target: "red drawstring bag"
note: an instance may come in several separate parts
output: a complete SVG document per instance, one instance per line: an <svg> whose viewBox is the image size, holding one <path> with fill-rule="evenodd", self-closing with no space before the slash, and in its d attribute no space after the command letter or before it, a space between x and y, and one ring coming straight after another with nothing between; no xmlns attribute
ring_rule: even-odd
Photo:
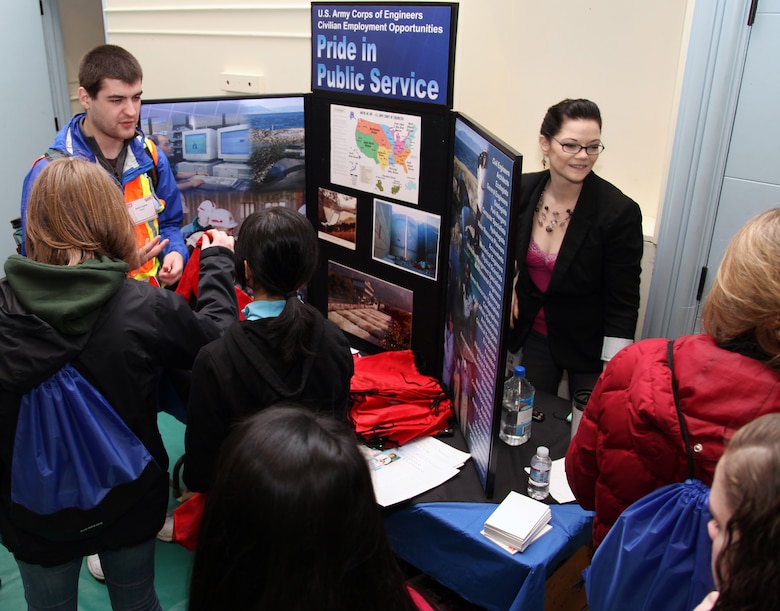
<svg viewBox="0 0 780 611"><path fill-rule="evenodd" d="M200 270L201 237L196 244L184 269L181 277L175 291L186 299L189 304L193 307L197 301L198 291L198 282ZM252 298L243 290L239 286L234 286L237 298L240 320L244 319L242 311L245 306L252 302Z"/></svg>
<svg viewBox="0 0 780 611"><path fill-rule="evenodd" d="M354 374L351 380L348 411L348 418L359 435L370 445L377 448L396 447L420 436L433 435L447 428L448 422L453 416L451 401L435 378L420 373L414 362L414 356L411 350L385 352L368 356L354 356Z"/></svg>
<svg viewBox="0 0 780 611"><path fill-rule="evenodd" d="M188 499L179 505L174 511L174 523L172 541L181 545L190 551L195 551L197 543L203 511L205 506L207 495L203 493L196 492Z"/></svg>

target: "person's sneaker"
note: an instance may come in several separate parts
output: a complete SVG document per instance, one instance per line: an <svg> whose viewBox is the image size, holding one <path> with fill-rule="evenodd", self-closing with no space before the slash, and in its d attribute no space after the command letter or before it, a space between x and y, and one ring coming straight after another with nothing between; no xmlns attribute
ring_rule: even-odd
<svg viewBox="0 0 780 611"><path fill-rule="evenodd" d="M104 574L102 568L99 556L97 554L87 555L87 567L89 572L96 580L100 582L104 582L105 580Z"/></svg>
<svg viewBox="0 0 780 611"><path fill-rule="evenodd" d="M172 540L174 521L173 514L169 509L166 513L165 523L158 533L157 536L158 539L165 542L171 542Z"/></svg>

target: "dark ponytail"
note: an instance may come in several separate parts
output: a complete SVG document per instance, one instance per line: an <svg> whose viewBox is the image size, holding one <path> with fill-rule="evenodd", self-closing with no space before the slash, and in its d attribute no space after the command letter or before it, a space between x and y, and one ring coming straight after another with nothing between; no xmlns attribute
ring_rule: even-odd
<svg viewBox="0 0 780 611"><path fill-rule="evenodd" d="M275 207L253 213L243 221L236 246L235 255L236 278L245 289L248 283L244 267L246 261L251 277L251 284L264 290L270 295L285 299L286 303L280 315L268 323L268 339L277 346L282 360L289 363L302 356L311 353L310 341L312 328L317 312L314 308L301 302L298 298L298 290L310 280L318 264L318 243L314 228L305 216L289 208Z"/></svg>

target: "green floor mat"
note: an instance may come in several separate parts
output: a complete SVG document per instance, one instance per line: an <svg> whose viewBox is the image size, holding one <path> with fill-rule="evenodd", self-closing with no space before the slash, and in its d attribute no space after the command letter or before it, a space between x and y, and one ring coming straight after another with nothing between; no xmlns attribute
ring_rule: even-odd
<svg viewBox="0 0 780 611"><path fill-rule="evenodd" d="M155 570L155 584L162 607L166 611L185 611L187 606L187 593L193 555L178 544L157 541L156 549ZM22 611L26 610L23 587L17 566L12 556L4 547L0 547L0 578L2 582L0 589L0 608L4 611ZM84 562L80 576L78 609L82 611L105 611L111 609L106 587L94 579L89 573ZM184 453L184 425L166 413L160 413L158 419L161 434L170 458L171 466ZM170 508L174 508L178 504L171 498Z"/></svg>

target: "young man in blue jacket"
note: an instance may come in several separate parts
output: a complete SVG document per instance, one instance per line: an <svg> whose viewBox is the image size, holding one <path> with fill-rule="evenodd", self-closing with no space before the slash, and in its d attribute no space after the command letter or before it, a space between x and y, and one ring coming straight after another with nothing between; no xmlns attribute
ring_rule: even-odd
<svg viewBox="0 0 780 611"><path fill-rule="evenodd" d="M47 154L37 160L25 178L21 200L22 236L22 251L24 255L24 230L29 193L36 178L52 158L60 156L78 156L98 164L112 176L124 193L126 204L135 223L136 241L146 261L129 275L139 280L168 285L178 282L188 257L188 252L180 232L182 221L182 205L179 191L166 156L159 154L155 146L138 128L142 90L143 70L136 58L126 50L115 45L100 45L87 53L80 62L78 98L85 111L74 116L56 136Z"/></svg>

